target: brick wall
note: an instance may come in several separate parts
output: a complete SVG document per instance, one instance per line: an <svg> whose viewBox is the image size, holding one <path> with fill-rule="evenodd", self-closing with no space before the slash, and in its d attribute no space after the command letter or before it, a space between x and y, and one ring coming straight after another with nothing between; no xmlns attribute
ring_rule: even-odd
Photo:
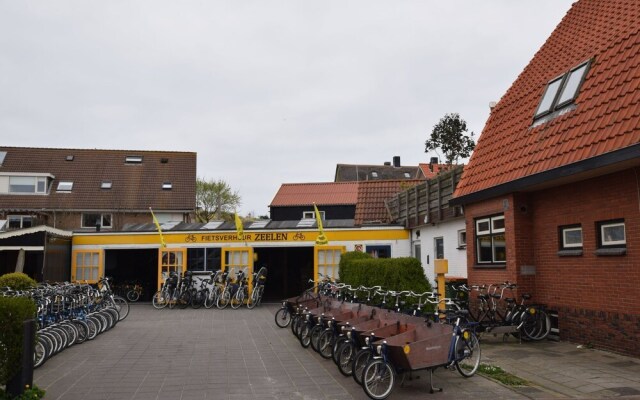
<svg viewBox="0 0 640 400"><path fill-rule="evenodd" d="M469 283L493 283L506 280L517 282L521 291L532 292L535 302L541 302L558 311L561 338L581 343L590 343L597 347L619 352L631 353L640 356L640 291L637 286L640 281L640 183L638 178L640 172L631 169L605 176L527 194L516 194L465 206L465 215L467 219ZM493 214L503 212L505 217L507 248L507 265L503 268L488 269L477 267L475 261L474 218ZM596 255L597 243L596 222L624 218L627 244L626 255L618 256ZM581 224L583 233L583 251L581 256L562 257L558 253L560 246L559 225ZM535 267L535 275L521 275L531 267Z"/></svg>

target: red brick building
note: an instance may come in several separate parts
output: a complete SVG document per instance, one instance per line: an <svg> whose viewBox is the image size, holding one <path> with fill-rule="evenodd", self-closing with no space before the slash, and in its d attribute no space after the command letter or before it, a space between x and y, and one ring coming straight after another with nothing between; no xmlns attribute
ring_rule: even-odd
<svg viewBox="0 0 640 400"><path fill-rule="evenodd" d="M640 229L640 3L636 0L579 0L574 5L492 111L451 203L464 206L468 239L467 253L469 282L474 283L518 282L521 292L530 292L536 300L557 311L561 338L614 351L640 355Z"/></svg>

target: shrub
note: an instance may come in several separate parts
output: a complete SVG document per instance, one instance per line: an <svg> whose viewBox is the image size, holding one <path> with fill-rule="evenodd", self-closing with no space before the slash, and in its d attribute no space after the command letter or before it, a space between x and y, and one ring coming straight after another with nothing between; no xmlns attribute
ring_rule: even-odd
<svg viewBox="0 0 640 400"><path fill-rule="evenodd" d="M0 400L35 400L43 398L46 392L35 385L32 387L27 387L22 394L16 397L12 397L11 395L0 389Z"/></svg>
<svg viewBox="0 0 640 400"><path fill-rule="evenodd" d="M381 286L385 289L397 291L409 290L419 293L431 290L431 286L426 277L420 261L415 258L410 257L398 258L373 258L367 254L356 252L348 252L341 257L340 266L340 280L343 282L352 286Z"/></svg>
<svg viewBox="0 0 640 400"><path fill-rule="evenodd" d="M6 384L20 369L23 339L23 321L34 318L36 313L36 306L32 299L21 297L0 297L0 325L0 366L0 385Z"/></svg>
<svg viewBox="0 0 640 400"><path fill-rule="evenodd" d="M10 273L0 276L0 287L9 287L15 290L22 290L37 286L37 282L24 273L18 272L13 272L15 273Z"/></svg>

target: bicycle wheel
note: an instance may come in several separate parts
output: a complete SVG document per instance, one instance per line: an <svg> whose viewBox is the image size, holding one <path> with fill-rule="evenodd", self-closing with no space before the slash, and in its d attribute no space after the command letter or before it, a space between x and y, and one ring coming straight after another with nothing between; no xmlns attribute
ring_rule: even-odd
<svg viewBox="0 0 640 400"><path fill-rule="evenodd" d="M154 308L159 309L165 308L168 304L169 297L168 296L164 291L157 291L154 295L152 299L152 304Z"/></svg>
<svg viewBox="0 0 640 400"><path fill-rule="evenodd" d="M456 359L455 364L456 368L461 375L466 378L473 376L476 372L479 366L481 357L481 352L479 340L475 334L469 331L465 331L462 335L457 336L455 346L455 355ZM468 338L464 339L467 334Z"/></svg>
<svg viewBox="0 0 640 400"><path fill-rule="evenodd" d="M225 289L222 293L218 298L216 304L218 309L222 309L226 308L229 303L231 299L231 295L229 291Z"/></svg>
<svg viewBox="0 0 640 400"><path fill-rule="evenodd" d="M87 323L83 321L78 319L75 319L71 321L75 326L78 332L78 336L76 340L77 345L78 344L82 343L87 340L89 333L89 328Z"/></svg>
<svg viewBox="0 0 640 400"><path fill-rule="evenodd" d="M126 297L128 301L135 302L139 300L140 294L137 290L133 289L132 289L127 292Z"/></svg>
<svg viewBox="0 0 640 400"><path fill-rule="evenodd" d="M319 324L314 326L311 330L310 335L310 344L313 350L317 351L318 353L318 341L320 334L323 332L324 328Z"/></svg>
<svg viewBox="0 0 640 400"><path fill-rule="evenodd" d="M215 304L217 299L216 300L215 293L215 287L213 290L205 289L206 291L206 297L204 298L204 302L203 304L206 309L208 309L212 308Z"/></svg>
<svg viewBox="0 0 640 400"><path fill-rule="evenodd" d="M303 348L308 348L311 342L311 338L310 334L311 330L308 323L304 323L302 329L301 327L300 342Z"/></svg>
<svg viewBox="0 0 640 400"><path fill-rule="evenodd" d="M194 293L192 299L191 305L193 309L198 309L204 305L204 301L208 295L208 289L203 289L205 290L199 290Z"/></svg>
<svg viewBox="0 0 640 400"><path fill-rule="evenodd" d="M391 394L395 381L395 373L393 367L388 363L381 359L375 359L368 363L363 372L362 383L365 393L371 398L377 400L385 399Z"/></svg>
<svg viewBox="0 0 640 400"><path fill-rule="evenodd" d="M251 294L247 300L247 308L252 309L258 304L258 301L259 287L255 287Z"/></svg>
<svg viewBox="0 0 640 400"><path fill-rule="evenodd" d="M362 385L362 377L364 370L366 366L373 358L373 354L370 348L365 348L358 351L355 355L352 364L352 376L356 382L360 385Z"/></svg>
<svg viewBox="0 0 640 400"><path fill-rule="evenodd" d="M99 325L93 317L87 317L85 321L86 322L89 329L88 332L87 339L89 340L93 340L97 335L100 331L100 329Z"/></svg>
<svg viewBox="0 0 640 400"><path fill-rule="evenodd" d="M350 342L344 342L338 349L337 354L338 364L338 368L341 373L345 376L349 376L352 374L354 357L356 352L356 348L354 343Z"/></svg>
<svg viewBox="0 0 640 400"><path fill-rule="evenodd" d="M291 322L291 315L286 307L281 307L275 314L275 322L278 327L283 328L287 327Z"/></svg>
<svg viewBox="0 0 640 400"><path fill-rule="evenodd" d="M345 336L340 336L334 340L332 347L332 359L337 366L339 362L338 357L338 350L341 345L349 341L348 340Z"/></svg>
<svg viewBox="0 0 640 400"><path fill-rule="evenodd" d="M114 296L113 298L114 304L119 316L118 321L122 321L123 320L127 317L129 312L129 308L130 308L128 303L127 300L119 296Z"/></svg>
<svg viewBox="0 0 640 400"><path fill-rule="evenodd" d="M45 363L48 357L48 351L46 341L42 337L38 335L35 345L34 350L34 368L38 368Z"/></svg>
<svg viewBox="0 0 640 400"><path fill-rule="evenodd" d="M244 302L245 295L244 290L245 289L238 289L232 299L230 304L232 309L238 309Z"/></svg>
<svg viewBox="0 0 640 400"><path fill-rule="evenodd" d="M181 309L185 309L190 304L192 299L191 292L190 290L185 290L184 292L180 293L180 294L177 300L177 307Z"/></svg>
<svg viewBox="0 0 640 400"><path fill-rule="evenodd" d="M171 291L167 301L168 303L169 308L172 309L176 307L177 303L177 298L179 294L178 290L177 289L173 289L175 290Z"/></svg>
<svg viewBox="0 0 640 400"><path fill-rule="evenodd" d="M327 359L331 358L332 354L333 338L333 333L330 329L325 329L321 334L318 340L318 352L322 357Z"/></svg>

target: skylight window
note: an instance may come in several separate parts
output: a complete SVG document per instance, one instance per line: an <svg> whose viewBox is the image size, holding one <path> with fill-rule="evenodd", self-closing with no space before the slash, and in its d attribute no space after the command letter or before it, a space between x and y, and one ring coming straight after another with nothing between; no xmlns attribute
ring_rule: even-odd
<svg viewBox="0 0 640 400"><path fill-rule="evenodd" d="M71 192L73 187L73 182L71 181L61 181L58 183L57 190L59 192Z"/></svg>
<svg viewBox="0 0 640 400"><path fill-rule="evenodd" d="M111 189L112 187L112 182L110 181L102 181L101 184L101 189Z"/></svg>
<svg viewBox="0 0 640 400"><path fill-rule="evenodd" d="M534 116L534 120L550 114L563 108L573 103L578 94L580 88L588 70L590 65L590 59L549 82Z"/></svg>
<svg viewBox="0 0 640 400"><path fill-rule="evenodd" d="M172 183L170 182L163 182L162 187L163 190L171 190L172 188Z"/></svg>
<svg viewBox="0 0 640 400"><path fill-rule="evenodd" d="M7 152L5 151L0 151L0 165L1 167L7 154Z"/></svg>
<svg viewBox="0 0 640 400"><path fill-rule="evenodd" d="M405 172L404 175L405 178L410 178L411 176L409 172Z"/></svg>
<svg viewBox="0 0 640 400"><path fill-rule="evenodd" d="M372 170L371 175L373 178L377 178L378 177L378 173L377 171L373 171Z"/></svg>
<svg viewBox="0 0 640 400"><path fill-rule="evenodd" d="M143 157L141 156L126 156L125 159L125 163L128 164L138 164L142 163L143 159Z"/></svg>

